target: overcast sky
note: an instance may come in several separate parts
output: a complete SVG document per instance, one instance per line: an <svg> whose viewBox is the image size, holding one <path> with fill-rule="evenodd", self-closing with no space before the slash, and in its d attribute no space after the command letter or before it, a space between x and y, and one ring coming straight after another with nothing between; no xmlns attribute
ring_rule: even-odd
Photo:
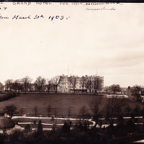
<svg viewBox="0 0 144 144"><path fill-rule="evenodd" d="M144 4L140 4L104 5L97 6L97 5L88 6L80 5L62 5L58 4L50 5L37 5L34 3L28 6L26 5L12 5L12 3L6 3L7 9L0 12L2 16L9 16L8 20L0 19L0 61L0 81L3 82L8 79L19 79L28 76L34 80L39 76L50 78L54 76L63 74L67 75L69 66L69 74L72 74L80 76L85 75L96 75L104 76L104 85L107 86L113 84L120 84L120 86L124 87L136 85L144 85ZM21 16L27 16L31 15L31 19L23 20L13 20L11 19L15 14ZM57 16L55 15L64 16L64 20L55 20L51 21L47 18L50 16ZM44 18L38 19L32 19L36 15L40 15L43 14ZM91 9L102 8L109 9L114 8L117 10L93 10Z"/></svg>

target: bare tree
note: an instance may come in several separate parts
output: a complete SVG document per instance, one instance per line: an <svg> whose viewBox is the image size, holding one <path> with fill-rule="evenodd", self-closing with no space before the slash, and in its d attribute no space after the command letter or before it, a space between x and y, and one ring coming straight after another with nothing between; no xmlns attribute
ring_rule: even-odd
<svg viewBox="0 0 144 144"><path fill-rule="evenodd" d="M10 87L14 90L15 90L16 93L18 85L18 80L16 80L12 83L12 87Z"/></svg>
<svg viewBox="0 0 144 144"><path fill-rule="evenodd" d="M82 76L80 82L82 89L82 94L84 91L85 86L86 88L86 77Z"/></svg>
<svg viewBox="0 0 144 144"><path fill-rule="evenodd" d="M41 135L43 131L42 122L43 121L39 120L38 125L37 134L40 135Z"/></svg>
<svg viewBox="0 0 144 144"><path fill-rule="evenodd" d="M14 91L18 93L19 96L19 93L22 89L23 91L23 86L21 82L21 80L15 80L12 84L12 89L16 90Z"/></svg>
<svg viewBox="0 0 144 144"><path fill-rule="evenodd" d="M15 113L17 108L16 107L15 105L8 105L10 106L6 106L4 109L4 113L8 113L6 114L10 115L11 119L14 113Z"/></svg>
<svg viewBox="0 0 144 144"><path fill-rule="evenodd" d="M11 79L9 79L5 81L5 84L6 90L10 90L11 92L13 80Z"/></svg>
<svg viewBox="0 0 144 144"><path fill-rule="evenodd" d="M94 91L95 89L94 93L97 94L97 90L101 90L102 88L103 79L101 77L97 76L95 77L94 78L93 85Z"/></svg>
<svg viewBox="0 0 144 144"><path fill-rule="evenodd" d="M127 116L128 116L132 109L131 109L129 105L128 104L125 108L126 113L127 111Z"/></svg>
<svg viewBox="0 0 144 144"><path fill-rule="evenodd" d="M27 91L29 86L30 86L30 84L32 80L30 77L27 76L23 78L22 81L24 87L25 93L25 95Z"/></svg>
<svg viewBox="0 0 144 144"><path fill-rule="evenodd" d="M70 84L70 88L72 86L74 92L75 94L76 85L77 81L77 77L75 76L70 76L68 79L68 80Z"/></svg>
<svg viewBox="0 0 144 144"><path fill-rule="evenodd" d="M22 91L23 91L24 88L22 82L21 84L21 80L18 84L18 93Z"/></svg>
<svg viewBox="0 0 144 144"><path fill-rule="evenodd" d="M36 86L39 91L42 91L44 86L46 82L45 78L43 78L41 76L37 77L37 78L35 82Z"/></svg>
<svg viewBox="0 0 144 144"><path fill-rule="evenodd" d="M107 116L106 116L110 121L112 125L115 117L120 115L122 112L122 107L125 105L124 100L125 99L120 99L116 97L112 97L114 98L109 99L107 104L106 107L105 106Z"/></svg>
<svg viewBox="0 0 144 144"><path fill-rule="evenodd" d="M87 78L86 83L86 87L89 91L91 94L92 86L92 82L90 78Z"/></svg>
<svg viewBox="0 0 144 144"><path fill-rule="evenodd" d="M17 83L18 94L19 96L19 94L24 88L22 82L21 84L21 80L18 80Z"/></svg>
<svg viewBox="0 0 144 144"><path fill-rule="evenodd" d="M52 83L51 80L47 79L46 84L47 89L48 93L50 92L51 84Z"/></svg>
<svg viewBox="0 0 144 144"><path fill-rule="evenodd" d="M115 94L115 92L121 92L121 89L119 85L116 85L114 84L109 87L111 91Z"/></svg>
<svg viewBox="0 0 144 144"><path fill-rule="evenodd" d="M82 117L83 119L87 113L87 109L86 106L83 106L81 107L79 112Z"/></svg>
<svg viewBox="0 0 144 144"><path fill-rule="evenodd" d="M55 87L55 93L57 93L57 89L60 83L60 76L56 76L52 78L51 81L52 83Z"/></svg>
<svg viewBox="0 0 144 144"><path fill-rule="evenodd" d="M91 112L92 110L94 117L93 115L93 119L96 121L96 125L97 125L99 120L100 114L100 109L102 98L103 97L97 97L95 100L90 103L90 104Z"/></svg>
<svg viewBox="0 0 144 144"><path fill-rule="evenodd" d="M51 105L48 105L47 110L48 116L49 118L52 111L52 109Z"/></svg>

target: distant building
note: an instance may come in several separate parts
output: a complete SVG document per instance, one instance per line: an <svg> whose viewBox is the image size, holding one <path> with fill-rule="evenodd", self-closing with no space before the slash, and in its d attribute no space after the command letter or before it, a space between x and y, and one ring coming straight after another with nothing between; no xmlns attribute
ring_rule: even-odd
<svg viewBox="0 0 144 144"><path fill-rule="evenodd" d="M87 75L82 77L74 76L76 80L75 91L78 92L84 91L85 92L90 92L91 89L91 92L95 92L95 82L94 82L96 78L102 79L101 80L101 88L98 88L99 92L100 91L103 89L104 85L104 77L97 76L95 75L91 76L87 76ZM64 93L68 93L73 92L73 86L70 81L70 77L67 75L64 75L60 76L60 83L58 89L59 92ZM88 79L89 80L91 81L91 87L89 90L86 85Z"/></svg>
<svg viewBox="0 0 144 144"><path fill-rule="evenodd" d="M60 76L60 83L58 87L58 91L64 93L69 93L70 91L70 82L69 84L68 76L67 75L64 75Z"/></svg>

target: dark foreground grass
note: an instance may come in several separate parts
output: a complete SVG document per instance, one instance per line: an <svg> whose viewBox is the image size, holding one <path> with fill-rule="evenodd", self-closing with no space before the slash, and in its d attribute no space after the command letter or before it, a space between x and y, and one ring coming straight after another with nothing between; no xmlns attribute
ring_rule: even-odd
<svg viewBox="0 0 144 144"><path fill-rule="evenodd" d="M18 96L2 102L0 102L0 111L2 111L5 106L13 104L14 105L17 107L17 112L21 113L21 109L23 109L23 113L28 114L28 113L34 115L35 113L35 107L37 107L37 111L36 113L37 115L41 114L42 115L43 114L47 116L48 114L47 109L48 105L51 105L52 109L51 115L53 114L55 115L56 114L60 116L68 116L68 112L70 107L70 114L72 118L72 116L81 115L80 110L84 105L86 109L86 113L92 114L91 105L91 103L95 101L97 98L98 97L102 97L102 99L100 107L100 111L104 112L105 107L109 99L101 96L89 95L85 95L67 94L69 95L63 94L22 94ZM129 105L133 110L137 104L141 109L143 108L142 104L138 102L134 101L130 99L126 99L124 100L125 106ZM123 108L123 112L125 112L124 106Z"/></svg>

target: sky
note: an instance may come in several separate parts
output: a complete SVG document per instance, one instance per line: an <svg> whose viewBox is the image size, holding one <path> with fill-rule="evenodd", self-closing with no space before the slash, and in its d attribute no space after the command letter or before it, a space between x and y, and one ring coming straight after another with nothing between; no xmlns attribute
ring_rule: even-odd
<svg viewBox="0 0 144 144"><path fill-rule="evenodd" d="M57 75L75 75L79 76L88 75L96 75L104 76L104 85L107 86L114 84L118 84L123 87L138 85L144 85L144 4L114 4L86 5L84 3L79 5L69 4L68 5L57 3L52 3L48 5L44 4L40 5L35 3L30 4L29 6L25 4L21 5L16 5L13 3L5 3L0 5L1 8L0 15L9 17L9 19L0 19L0 45L0 82L4 83L8 79L12 79L14 80L23 78L27 76L31 77L35 81L38 76L41 76L49 79ZM18 15L22 17L26 17L30 16L31 19L12 19L14 15ZM61 19L64 15L64 20L56 19L51 20L47 18L50 16L56 16L57 14ZM34 19L35 15L43 15L44 18ZM8 8L5 10L1 10L4 6ZM112 8L116 10L108 10ZM104 9L102 10L95 10L97 9Z"/></svg>

